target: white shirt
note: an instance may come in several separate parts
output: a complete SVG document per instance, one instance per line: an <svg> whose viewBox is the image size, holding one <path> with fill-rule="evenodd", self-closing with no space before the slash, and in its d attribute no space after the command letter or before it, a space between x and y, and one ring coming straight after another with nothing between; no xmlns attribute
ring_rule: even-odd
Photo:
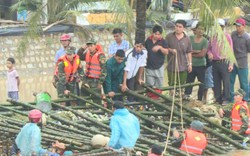
<svg viewBox="0 0 250 156"><path fill-rule="evenodd" d="M125 53L127 61L126 59L126 65L124 69L124 70L128 72L127 77L127 79L133 78L137 73L140 67L145 67L147 62L147 50L145 49L143 49L141 54L136 54L134 57L133 53L133 49L135 49L134 48L130 49Z"/></svg>
<svg viewBox="0 0 250 156"><path fill-rule="evenodd" d="M18 91L17 79L19 76L16 70L14 69L11 71L7 71L7 82L6 80L7 86L7 91L10 92L14 91Z"/></svg>

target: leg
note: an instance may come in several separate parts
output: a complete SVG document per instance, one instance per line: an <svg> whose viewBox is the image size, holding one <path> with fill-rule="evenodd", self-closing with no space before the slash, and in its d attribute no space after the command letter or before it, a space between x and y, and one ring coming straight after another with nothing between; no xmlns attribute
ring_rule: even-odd
<svg viewBox="0 0 250 156"><path fill-rule="evenodd" d="M151 86L151 87L155 86L155 77L154 77L152 73L151 75L151 71L153 70L147 69L145 70L146 80L147 81L145 81L147 85Z"/></svg>
<svg viewBox="0 0 250 156"><path fill-rule="evenodd" d="M193 71L192 72L187 74L187 78L186 82L189 83L193 83L196 77L196 73L197 67L193 67ZM191 95L192 93L192 89L194 88L190 86L190 87L185 88L185 95Z"/></svg>
<svg viewBox="0 0 250 156"><path fill-rule="evenodd" d="M213 62L212 68L213 68L212 72L214 85L213 91L214 89L214 96L216 100L216 102L222 103L220 102L222 102L222 98L221 96L222 92L221 85L220 70L219 68L220 64L221 63L217 63Z"/></svg>
<svg viewBox="0 0 250 156"><path fill-rule="evenodd" d="M204 88L204 83L205 75L206 67L204 66L200 66L202 67L198 67L197 76L198 82L199 80L202 84L199 85L198 94L198 100L202 101L202 98L204 90L205 86Z"/></svg>
<svg viewBox="0 0 250 156"><path fill-rule="evenodd" d="M228 71L228 63L224 62L225 63L221 63L221 75L223 83L223 87L224 91L223 101L228 101L226 102L230 101L230 73Z"/></svg>
<svg viewBox="0 0 250 156"><path fill-rule="evenodd" d="M134 86L135 82L135 78L137 77L134 77L127 80L127 86L130 90L134 91L135 89L135 84ZM129 102L133 102L134 101L134 97L130 95L129 96L128 94L127 99Z"/></svg>
<svg viewBox="0 0 250 156"><path fill-rule="evenodd" d="M246 94L246 97L245 95L244 100L248 101L249 96L248 95L248 68L239 68L238 71L238 75L240 83L240 88L244 90Z"/></svg>
<svg viewBox="0 0 250 156"><path fill-rule="evenodd" d="M238 70L236 66L234 65L232 72L230 74L230 92L231 100L229 101L233 102L234 101L233 96L234 98L234 88L235 80L237 72L237 70Z"/></svg>

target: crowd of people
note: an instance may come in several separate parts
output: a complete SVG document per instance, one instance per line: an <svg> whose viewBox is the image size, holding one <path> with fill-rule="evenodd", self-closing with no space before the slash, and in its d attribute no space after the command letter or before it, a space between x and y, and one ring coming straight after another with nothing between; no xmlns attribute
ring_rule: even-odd
<svg viewBox="0 0 250 156"><path fill-rule="evenodd" d="M140 85L145 83L160 93L161 92L159 88L163 86L165 57L167 57L167 65L168 85L171 86L194 82L196 78L201 82L197 94L198 100L207 102L207 90L213 87L214 97L216 102L222 105L226 105L231 102L236 102L231 111L232 123L232 129L246 135L250 133L248 125L250 114L246 103L249 97L248 90L248 60L247 55L250 50L250 37L244 30L246 23L244 19L240 18L235 21L236 30L230 35L225 31L226 41L234 53L236 60L235 64L229 61L222 50L226 43L220 42L217 36L206 37L204 27L201 22L196 23L192 28L194 35L189 37L185 32L186 22L178 19L175 23L175 30L167 35L165 39L162 36L163 30L161 26L155 25L152 29L151 35L144 41L140 40L136 40L132 48L124 38L121 28L116 28L112 31L115 40L109 47L107 56L103 50L102 46L93 39L89 40L78 50L70 45L72 37L68 34L63 34L60 39L62 48L56 52L55 61L55 69L53 83L57 90L59 99L71 93L86 97L91 95L86 90L90 89L99 94L106 94L115 101L113 105L114 113L110 122L111 134L111 138L107 146L116 149L123 147L127 149L128 153L132 150L140 134L140 125L138 119L133 115L124 107L123 102L129 103L136 101L135 97L128 95L126 99L119 93L124 92L128 89L133 90L137 90ZM207 144L205 135L202 133L204 126L200 121L193 121L190 130L186 130L181 139L178 139L176 147L185 151L196 154L202 154ZM8 74L8 97L18 100L18 93L19 77L14 67L15 61L12 57L7 60ZM176 91L171 89L170 95L178 94L183 95L183 98L190 98L192 91L192 86ZM32 111L30 117L31 123L23 128L16 140L16 146L22 151L22 144L20 144L20 138L25 128L29 126L36 127L37 121L32 119ZM240 84L240 91L234 92L235 82L235 78L238 73ZM223 19L218 19L218 23L223 31L226 24ZM101 104L101 100L93 97L93 102ZM222 108L219 112L222 118L226 113ZM149 153L149 155L161 155L162 151L155 153L157 154ZM86 62L85 66L81 65L81 61ZM148 92L147 96L151 97L153 95ZM40 134L39 128L33 128L38 130ZM39 150L43 151L39 146Z"/></svg>

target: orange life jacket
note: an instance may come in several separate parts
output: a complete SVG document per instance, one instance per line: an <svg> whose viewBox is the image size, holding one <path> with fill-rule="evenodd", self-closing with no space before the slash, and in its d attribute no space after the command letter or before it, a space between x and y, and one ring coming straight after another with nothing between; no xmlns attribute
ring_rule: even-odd
<svg viewBox="0 0 250 156"><path fill-rule="evenodd" d="M189 130L185 130L185 141L184 139L180 148L182 150L187 152L188 153L198 154L202 154L203 150L206 148L207 144L207 140L204 134L200 132L190 129Z"/></svg>
<svg viewBox="0 0 250 156"><path fill-rule="evenodd" d="M85 75L90 78L95 78L99 79L101 74L101 68L100 64L99 57L101 54L104 54L102 50L102 47L99 45L97 45L97 50L93 56L90 55L92 54L88 51L86 54L85 58L86 64L86 68Z"/></svg>
<svg viewBox="0 0 250 156"><path fill-rule="evenodd" d="M74 79L74 75L77 71L78 68L80 64L80 60L78 55L75 55L73 59L73 66L71 63L66 57L66 55L63 55L63 56L59 58L56 64L56 66L55 70L54 75L58 76L58 64L61 62L65 63L64 64L64 69L66 76L66 81L69 82L73 81Z"/></svg>
<svg viewBox="0 0 250 156"><path fill-rule="evenodd" d="M245 133L246 134L250 134L250 115L249 110L247 104L247 102L246 101L243 101L235 103L232 109L231 116L232 121L231 124L231 129L235 131L239 131L241 129L242 123L243 125L242 119L240 115L240 108L242 107L247 111L248 121L248 128Z"/></svg>

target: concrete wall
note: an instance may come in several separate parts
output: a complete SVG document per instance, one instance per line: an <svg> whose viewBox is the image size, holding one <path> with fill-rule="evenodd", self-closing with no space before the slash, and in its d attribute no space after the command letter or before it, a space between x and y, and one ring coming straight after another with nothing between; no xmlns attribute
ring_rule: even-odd
<svg viewBox="0 0 250 156"><path fill-rule="evenodd" d="M29 40L27 52L23 54L17 51L19 43L23 36L16 36L0 37L0 87L0 102L4 104L7 98L6 83L6 73L7 69L6 65L6 61L8 57L14 57L16 60L16 69L19 73L21 82L20 87L20 101L33 101L32 92L47 91L51 94L53 99L57 98L56 90L52 85L52 81L54 66L54 57L57 50L61 47L60 43L59 38L61 34L52 34L50 35L45 35L41 36L38 40ZM105 52L107 52L109 44L113 41L113 37L111 33L107 31L96 31L92 33L95 37L95 38L103 47ZM79 38L71 34L73 36L71 45L79 48L81 45Z"/></svg>

